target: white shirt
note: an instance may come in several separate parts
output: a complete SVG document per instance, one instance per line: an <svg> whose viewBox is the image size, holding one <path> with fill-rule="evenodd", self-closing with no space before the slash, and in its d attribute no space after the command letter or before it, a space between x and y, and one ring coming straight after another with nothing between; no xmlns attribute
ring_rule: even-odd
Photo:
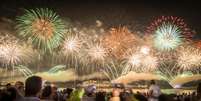
<svg viewBox="0 0 201 101"><path fill-rule="evenodd" d="M159 86L157 85L151 85L149 89L149 92L152 92L152 95L151 96L155 97L159 97L161 95L161 91Z"/></svg>

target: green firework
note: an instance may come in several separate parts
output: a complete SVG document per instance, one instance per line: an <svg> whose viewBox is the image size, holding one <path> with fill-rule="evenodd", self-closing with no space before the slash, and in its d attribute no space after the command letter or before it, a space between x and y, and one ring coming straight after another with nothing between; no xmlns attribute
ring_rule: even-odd
<svg viewBox="0 0 201 101"><path fill-rule="evenodd" d="M57 14L51 10L47 8L39 8L41 9L37 9L25 10L25 14L21 16L17 17L17 26L16 26L19 36L31 41L33 45L40 49L44 52L49 52L51 53L54 48L58 47L61 42L62 40L63 42L64 33L66 32L65 27L65 25Z"/></svg>

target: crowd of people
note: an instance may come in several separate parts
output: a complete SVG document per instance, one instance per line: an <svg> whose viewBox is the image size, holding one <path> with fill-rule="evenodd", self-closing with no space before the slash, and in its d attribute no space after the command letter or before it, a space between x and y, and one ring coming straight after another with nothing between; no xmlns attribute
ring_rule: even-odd
<svg viewBox="0 0 201 101"><path fill-rule="evenodd" d="M199 84L197 88L197 92L194 92L190 94L183 94L179 95L173 94L163 94L160 89L160 87L156 84L154 80L151 81L149 89L147 93L142 93L138 92L134 93L131 89L122 88L117 86L118 87L114 87L112 92L100 91L96 91L96 86L92 85L89 86L85 88L79 87L78 87L74 89L70 88L66 88L62 90L58 90L58 88L50 83L47 84L43 83L43 81L41 77L37 76L32 76L28 78L27 78L25 82L25 85L23 82L17 81L14 85L8 84L2 89L0 89L0 101L201 101L201 84Z"/></svg>

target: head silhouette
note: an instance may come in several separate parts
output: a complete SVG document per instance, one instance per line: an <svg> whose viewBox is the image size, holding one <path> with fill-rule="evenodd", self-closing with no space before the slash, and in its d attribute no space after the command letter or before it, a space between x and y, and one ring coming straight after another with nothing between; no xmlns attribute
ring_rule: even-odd
<svg viewBox="0 0 201 101"><path fill-rule="evenodd" d="M156 84L154 80L151 80L150 84L153 85L155 85Z"/></svg>
<svg viewBox="0 0 201 101"><path fill-rule="evenodd" d="M42 87L42 78L38 76L32 76L28 78L27 78L25 82L25 96L28 96L26 97L31 96L37 96L37 95L40 91Z"/></svg>

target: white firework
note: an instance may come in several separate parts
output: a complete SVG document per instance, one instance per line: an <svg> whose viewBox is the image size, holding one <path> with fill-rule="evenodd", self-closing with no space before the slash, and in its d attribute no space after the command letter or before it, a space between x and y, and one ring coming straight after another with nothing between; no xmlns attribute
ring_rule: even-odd
<svg viewBox="0 0 201 101"><path fill-rule="evenodd" d="M36 51L33 50L32 46L26 43L20 42L17 38L13 36L8 33L5 33L1 35L0 42L0 63L5 66L12 66L22 64L26 64L32 62L34 59L35 54L36 56Z"/></svg>
<svg viewBox="0 0 201 101"><path fill-rule="evenodd" d="M150 51L151 49L147 47L143 47L145 46L138 48L134 51L132 51L129 53L128 54L126 59L127 63L126 61L127 67L125 68L130 68L127 70L132 70L138 72L149 72L155 70L156 66L157 68L158 61L157 57L154 56Z"/></svg>
<svg viewBox="0 0 201 101"><path fill-rule="evenodd" d="M79 53L80 50L83 44L82 40L78 38L80 37L76 36L69 36L71 37L67 37L64 42L63 47L63 53L67 55L68 54L74 54L77 53L75 54Z"/></svg>
<svg viewBox="0 0 201 101"><path fill-rule="evenodd" d="M33 57L34 53L34 52L32 48L30 47L26 47L26 44L25 46L23 45L18 45L17 43L13 43L11 44L5 43L7 44L1 44L0 47L0 60L3 65L10 65L12 66L24 63L27 64L25 63L29 63L35 59Z"/></svg>
<svg viewBox="0 0 201 101"><path fill-rule="evenodd" d="M106 52L105 48L99 44L95 44L95 45L90 46L88 50L87 51L89 57L94 61L104 61L107 55Z"/></svg>

